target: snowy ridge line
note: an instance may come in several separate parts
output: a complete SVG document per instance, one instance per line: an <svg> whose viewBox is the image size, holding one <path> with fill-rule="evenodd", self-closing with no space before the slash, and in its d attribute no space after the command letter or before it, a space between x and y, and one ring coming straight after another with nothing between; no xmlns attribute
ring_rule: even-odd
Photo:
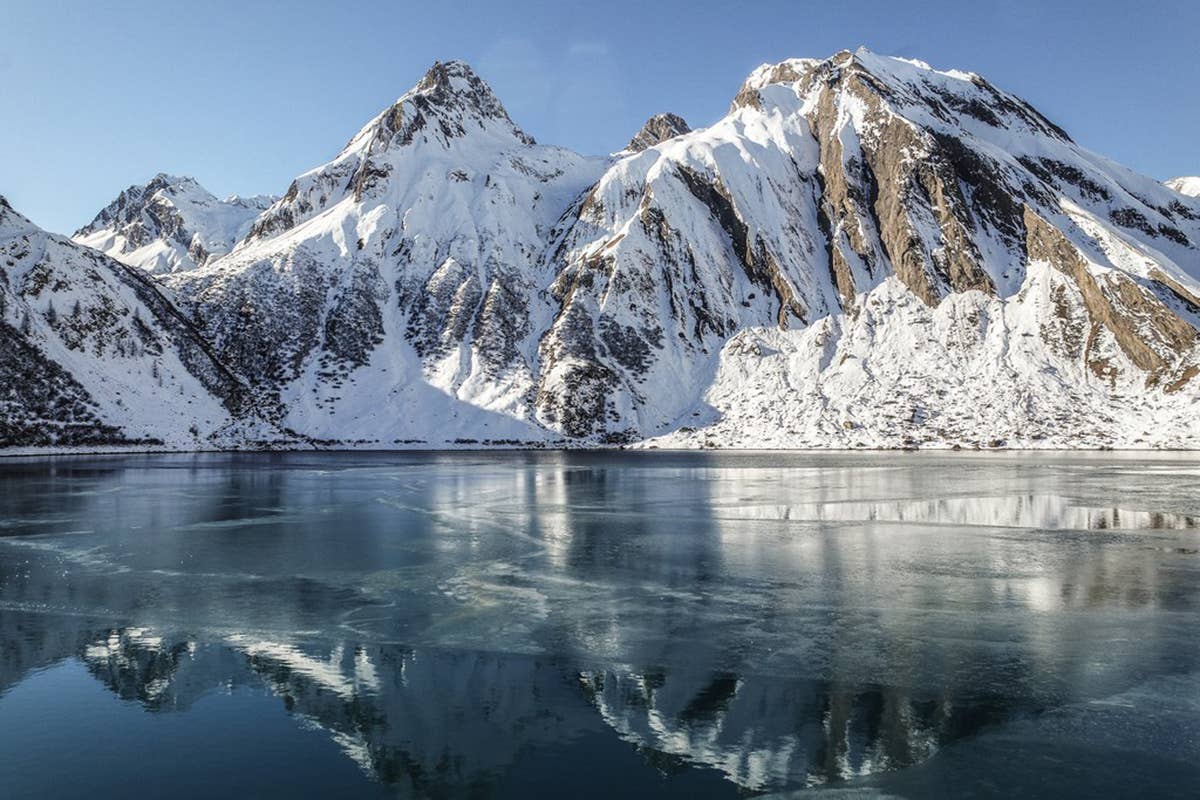
<svg viewBox="0 0 1200 800"><path fill-rule="evenodd" d="M131 185L88 224L74 234L75 241L103 252L126 264L157 274L193 269L227 252L248 233L252 221L277 199L264 195L245 198L234 195L220 201L192 178L159 173L145 185Z"/></svg>
<svg viewBox="0 0 1200 800"><path fill-rule="evenodd" d="M1190 449L1200 447L1200 210L1192 178L1160 183L1086 150L1027 103L976 74L860 51L762 65L746 79L723 120L697 131L670 113L653 116L623 151L596 159L537 143L514 123L486 82L462 61L438 62L413 88L363 126L334 159L297 177L279 198L219 201L192 180L163 175L127 190L76 236L128 265L102 261L88 248L25 226L7 244L5 334L28 355L9 359L9 371L58 368L42 396L0 399L16 423L0 429L0 447L85 447L125 438L187 449L272 447L373 449L518 447ZM87 443L66 441L46 423L59 415L90 431ZM79 330L83 320L124 326L116 340ZM92 293L105 300L74 311Z"/></svg>

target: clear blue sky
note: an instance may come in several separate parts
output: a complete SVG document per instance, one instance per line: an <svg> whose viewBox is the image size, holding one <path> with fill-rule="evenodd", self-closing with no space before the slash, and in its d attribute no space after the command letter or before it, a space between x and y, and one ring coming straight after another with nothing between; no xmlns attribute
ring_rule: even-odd
<svg viewBox="0 0 1200 800"><path fill-rule="evenodd" d="M363 123L411 86L437 59L460 58L470 62L493 86L516 122L540 140L595 154L619 149L650 114L670 109L698 127L720 118L744 76L759 63L795 56L822 57L863 44L878 52L920 58L937 66L973 70L1031 101L1083 145L1158 178L1200 173L1200 3L1195 0L986 1L848 0L736 2L649 0L455 2L451 0L324 2L310 0L0 0L0 193L42 226L66 233L85 223L123 188L161 171L194 176L216 194L282 193L294 175L328 160Z"/></svg>

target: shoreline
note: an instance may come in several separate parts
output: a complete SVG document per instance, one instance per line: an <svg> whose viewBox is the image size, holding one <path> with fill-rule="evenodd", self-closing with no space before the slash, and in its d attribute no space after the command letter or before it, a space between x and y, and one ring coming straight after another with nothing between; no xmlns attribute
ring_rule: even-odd
<svg viewBox="0 0 1200 800"><path fill-rule="evenodd" d="M24 448L0 449L0 460L9 459L82 456L147 455L233 455L323 453L341 454L436 453L524 453L533 452L566 453L679 453L768 454L933 453L937 454L1030 453L1065 454L1105 453L1140 454L1160 453L1183 454L1193 453L1200 457L1200 448L1174 447L1114 447L1110 446L1064 447L1055 446L1039 447L987 447L946 445L881 447L810 447L788 448L762 447L673 447L638 443L631 445L538 446L530 443L515 445L482 445L468 444L438 447L420 445L380 447L327 447L321 446L289 447L174 448L169 446L153 447L134 445L124 448L116 445L93 448Z"/></svg>

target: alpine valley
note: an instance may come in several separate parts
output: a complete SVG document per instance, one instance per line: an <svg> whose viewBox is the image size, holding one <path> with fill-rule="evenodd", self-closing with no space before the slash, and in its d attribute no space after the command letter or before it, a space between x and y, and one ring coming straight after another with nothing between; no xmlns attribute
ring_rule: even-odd
<svg viewBox="0 0 1200 800"><path fill-rule="evenodd" d="M1200 180L1183 178L1164 185L1086 150L1028 104L977 75L859 51L761 66L748 77L720 122L696 131L671 113L655 116L619 153L593 158L536 142L514 123L487 84L462 62L436 63L413 88L367 123L331 161L295 178L279 197L218 199L190 179L162 175L125 191L72 239L44 232L0 200L0 446L8 450L146 448L596 446L790 448L829 447L1200 448Z"/></svg>

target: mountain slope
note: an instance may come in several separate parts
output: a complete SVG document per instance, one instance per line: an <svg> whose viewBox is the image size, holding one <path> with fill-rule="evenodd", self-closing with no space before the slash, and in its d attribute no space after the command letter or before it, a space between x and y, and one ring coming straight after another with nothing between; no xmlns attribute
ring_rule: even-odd
<svg viewBox="0 0 1200 800"><path fill-rule="evenodd" d="M191 178L172 176L160 173L145 185L134 185L125 190L90 223L74 234L75 241L101 251L126 264L157 274L192 269L232 249L233 245L247 234L254 219L273 202L274 198L263 196L244 198L233 196L223 201L215 197Z"/></svg>
<svg viewBox="0 0 1200 800"><path fill-rule="evenodd" d="M1200 205L1081 148L1026 104L972 75L859 51L821 61L799 60L761 67L747 80L725 120L616 163L581 204L557 256L561 268L553 290L562 308L544 341L538 414L545 423L576 436L617 435L632 440L682 427L715 426L708 434L676 435L669 440L750 446L768 440L777 446L1004 440L1068 443L1087 429L1101 442L1135 443L1115 401L1133 390L1138 408L1161 401L1185 416L1195 412L1196 328L1200 291ZM871 344L854 380L826 386L826 377L845 369L850 342L872 304L905 307L912 300L963 329L968 338L947 342L947 360L935 360L924 348L927 321L892 311L870 324L895 322L897 340ZM940 398L918 377L933 373L991 403L1013 403L990 373L1011 375L1010 388L1041 396L1041 404L944 428L935 419L960 396ZM912 386L903 425L880 413L846 414L862 403L878 410L898 389L897 379ZM1020 331L1001 325L975 364L971 347L1007 314L1032 315L1036 323ZM1041 423L1077 406L1076 394L1104 412L1060 427ZM1015 363L1028 343L1038 370L1056 370L1062 380L1028 382L1029 365ZM743 348L758 333L772 345ZM800 351L780 359L783 345ZM1019 312L998 308L1033 303Z"/></svg>
<svg viewBox="0 0 1200 800"><path fill-rule="evenodd" d="M247 238L229 255L192 272L175 274L168 281L227 361L241 371L291 428L321 439L363 439L384 444L416 438L543 438L547 433L530 421L536 339L553 309L541 292L553 277L540 264L553 225L577 195L597 177L607 162L540 145L514 125L487 85L462 63L436 64L418 85L362 128L334 160L297 178L283 197L257 220Z"/></svg>
<svg viewBox="0 0 1200 800"><path fill-rule="evenodd" d="M215 359L189 323L143 275L97 252L38 228L0 199L0 371L0 447L96 447L127 444L198 448L241 444L263 431L254 425L244 386Z"/></svg>

